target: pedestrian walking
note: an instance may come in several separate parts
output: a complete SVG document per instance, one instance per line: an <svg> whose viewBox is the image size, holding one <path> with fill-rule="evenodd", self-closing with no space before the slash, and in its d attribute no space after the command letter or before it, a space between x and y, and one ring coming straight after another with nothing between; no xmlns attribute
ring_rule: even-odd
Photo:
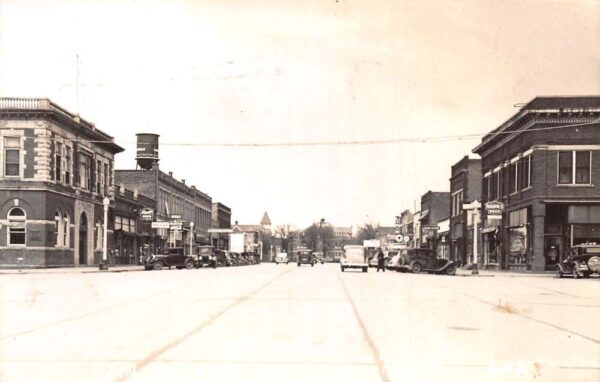
<svg viewBox="0 0 600 382"><path fill-rule="evenodd" d="M385 256L381 248L379 248L377 254L377 271L378 273L381 269L384 273L385 271Z"/></svg>

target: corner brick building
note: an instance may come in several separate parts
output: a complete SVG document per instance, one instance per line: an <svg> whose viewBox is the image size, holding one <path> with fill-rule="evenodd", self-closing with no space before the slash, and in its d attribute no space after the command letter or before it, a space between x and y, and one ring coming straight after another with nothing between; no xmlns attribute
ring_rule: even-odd
<svg viewBox="0 0 600 382"><path fill-rule="evenodd" d="M565 257L571 246L586 242L600 242L600 96L585 97L537 97L525 105L519 112L483 138L481 143L473 151L482 157L482 204L490 201L501 202L504 208L500 218L491 219L484 207L482 234L484 247L498 249L500 268L515 270L547 270L556 268L556 263Z"/></svg>
<svg viewBox="0 0 600 382"><path fill-rule="evenodd" d="M110 216L114 205L113 178L114 155L124 150L113 142L113 138L76 114L71 113L47 99L0 98L0 267L52 267L99 264L102 256L104 221L103 197L108 197L110 201ZM108 240L112 239L112 219L109 217Z"/></svg>

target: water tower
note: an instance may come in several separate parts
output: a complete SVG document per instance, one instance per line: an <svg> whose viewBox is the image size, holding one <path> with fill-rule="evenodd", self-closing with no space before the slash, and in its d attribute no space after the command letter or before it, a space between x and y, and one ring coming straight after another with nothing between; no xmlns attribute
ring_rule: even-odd
<svg viewBox="0 0 600 382"><path fill-rule="evenodd" d="M141 133L137 134L136 133L137 139L136 158L137 164L139 168L147 170L152 169L153 166L159 162L159 135L150 133Z"/></svg>

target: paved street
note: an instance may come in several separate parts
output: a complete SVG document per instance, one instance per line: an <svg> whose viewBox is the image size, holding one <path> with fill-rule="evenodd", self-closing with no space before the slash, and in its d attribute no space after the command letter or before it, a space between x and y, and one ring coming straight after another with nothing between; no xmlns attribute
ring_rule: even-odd
<svg viewBox="0 0 600 382"><path fill-rule="evenodd" d="M433 379L451 381L600 381L600 279L577 280L542 277L471 277L382 273L340 272L338 265L330 264L299 268L295 265L265 264L232 268L111 273L56 272L0 275L0 381L58 380L63 381L239 381L427 381Z"/></svg>

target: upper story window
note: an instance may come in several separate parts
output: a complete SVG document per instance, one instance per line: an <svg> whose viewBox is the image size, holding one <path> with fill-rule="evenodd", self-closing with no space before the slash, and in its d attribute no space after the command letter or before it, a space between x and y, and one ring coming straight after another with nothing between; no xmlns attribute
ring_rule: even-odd
<svg viewBox="0 0 600 382"><path fill-rule="evenodd" d="M55 146L55 181L60 182L62 181L62 162L63 154L62 156L63 149L63 145L59 142L57 142Z"/></svg>
<svg viewBox="0 0 600 382"><path fill-rule="evenodd" d="M92 191L92 181L91 177L92 163L92 159L90 156L80 152L79 155L79 177L80 179L79 186L84 189Z"/></svg>
<svg viewBox="0 0 600 382"><path fill-rule="evenodd" d="M562 185L571 184L590 184L591 180L591 151L558 151L558 184Z"/></svg>
<svg viewBox="0 0 600 382"><path fill-rule="evenodd" d="M519 159L519 163L517 172L519 182L520 189L523 190L531 186L531 155L527 155Z"/></svg>
<svg viewBox="0 0 600 382"><path fill-rule="evenodd" d="M455 216L460 214L462 210L463 200L463 191L462 189L453 193L451 203L452 201L451 208L451 216Z"/></svg>
<svg viewBox="0 0 600 382"><path fill-rule="evenodd" d="M72 151L71 147L65 146L65 169L64 167L65 175L64 182L67 184L71 184L72 163Z"/></svg>
<svg viewBox="0 0 600 382"><path fill-rule="evenodd" d="M16 207L11 209L8 213L8 245L12 245L23 246L26 244L26 215L24 210L20 208Z"/></svg>
<svg viewBox="0 0 600 382"><path fill-rule="evenodd" d="M21 146L21 142L20 137L4 137L4 150L5 164L4 175L7 177L20 177L21 162L20 157Z"/></svg>

